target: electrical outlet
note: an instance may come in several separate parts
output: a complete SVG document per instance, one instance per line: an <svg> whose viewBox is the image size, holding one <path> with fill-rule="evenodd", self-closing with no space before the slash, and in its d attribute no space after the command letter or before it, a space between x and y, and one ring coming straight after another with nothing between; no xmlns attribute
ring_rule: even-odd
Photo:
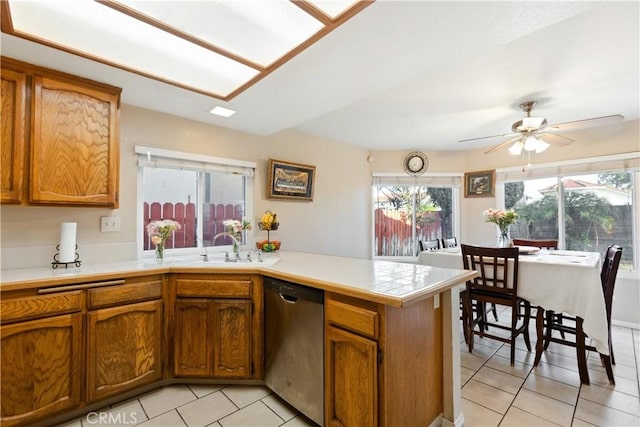
<svg viewBox="0 0 640 427"><path fill-rule="evenodd" d="M101 226L100 228L101 232L116 232L120 231L120 217L112 216L104 216L100 218L101 220Z"/></svg>
<svg viewBox="0 0 640 427"><path fill-rule="evenodd" d="M438 309L440 306L440 294L436 294L435 296L434 294L434 309Z"/></svg>

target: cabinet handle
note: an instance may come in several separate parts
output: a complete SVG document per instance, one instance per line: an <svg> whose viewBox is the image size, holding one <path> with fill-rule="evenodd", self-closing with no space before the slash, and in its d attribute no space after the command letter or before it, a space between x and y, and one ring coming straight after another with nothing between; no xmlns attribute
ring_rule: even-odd
<svg viewBox="0 0 640 427"><path fill-rule="evenodd" d="M67 291L79 290L91 288L98 287L121 285L125 284L125 280L123 279L116 280L99 282L97 282L84 284L55 287L39 289L37 294L46 294L62 292Z"/></svg>

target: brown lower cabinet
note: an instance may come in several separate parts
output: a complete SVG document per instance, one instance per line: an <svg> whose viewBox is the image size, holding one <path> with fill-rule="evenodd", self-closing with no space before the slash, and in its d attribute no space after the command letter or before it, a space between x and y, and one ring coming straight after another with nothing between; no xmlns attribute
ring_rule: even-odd
<svg viewBox="0 0 640 427"><path fill-rule="evenodd" d="M327 381L325 385L329 398L326 410L328 417L324 425L328 427L359 426L377 426L377 404L378 400L377 385L378 377L377 342L329 325L326 330L325 335L327 345L326 354L327 359L326 364L329 371L326 374Z"/></svg>
<svg viewBox="0 0 640 427"><path fill-rule="evenodd" d="M1 360L2 364L1 387L2 392L1 407L1 426L27 425L48 415L73 409L81 403L82 389L82 358L83 345L82 314L75 313L1 326Z"/></svg>
<svg viewBox="0 0 640 427"><path fill-rule="evenodd" d="M162 344L163 332L163 300L157 300L102 309L89 312L87 319L87 347L88 401L95 401L162 379L163 353Z"/></svg>
<svg viewBox="0 0 640 427"><path fill-rule="evenodd" d="M174 376L213 378L250 378L252 373L251 353L252 343L251 299L215 299L211 300L191 299L177 299L175 309L175 361Z"/></svg>
<svg viewBox="0 0 640 427"><path fill-rule="evenodd" d="M325 292L325 427L416 427L429 425L443 412L442 333L442 310L434 308L433 298L426 298L403 307L394 307L370 302L330 292Z"/></svg>
<svg viewBox="0 0 640 427"><path fill-rule="evenodd" d="M0 291L2 385L1 424L5 426L42 424L53 417L63 420L65 412L72 416L115 400L119 394L143 391L172 378L200 382L207 380L245 380L259 381L263 379L263 297L262 276L254 274L201 273L171 273L19 291ZM430 425L443 411L443 343L441 310L434 307L434 298L425 298L403 307L393 307L325 291L325 314L325 425L339 427L408 427Z"/></svg>
<svg viewBox="0 0 640 427"><path fill-rule="evenodd" d="M253 275L201 275L177 275L173 280L176 296L174 312L174 376L179 377L229 379L243 379L262 378L262 321L261 317L262 297L261 277Z"/></svg>
<svg viewBox="0 0 640 427"><path fill-rule="evenodd" d="M49 418L162 379L165 354L163 345L165 338L163 313L165 275L157 275L47 287L1 293L1 343L0 348L2 367L1 383L2 391L0 424L4 426L44 424Z"/></svg>

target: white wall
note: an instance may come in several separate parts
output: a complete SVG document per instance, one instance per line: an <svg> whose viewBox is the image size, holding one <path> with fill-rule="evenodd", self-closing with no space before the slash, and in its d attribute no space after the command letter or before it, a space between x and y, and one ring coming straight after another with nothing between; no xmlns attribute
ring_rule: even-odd
<svg viewBox="0 0 640 427"><path fill-rule="evenodd" d="M365 258L370 255L370 165L366 160L367 150L291 131L264 137L213 126L123 104L121 113L120 209L94 208L22 206L0 205L1 224L1 267L5 269L48 266L52 260L60 233L60 222L78 222L78 252L85 263L115 261L135 258L137 253L137 164L133 146L141 145L227 158L257 162L254 196L254 224L265 210L272 210L279 215L280 229L271 236L282 241L283 248L308 252ZM266 199L266 177L269 158L315 165L317 169L313 202L297 202ZM111 215L121 217L121 231L112 233L100 233L100 217ZM266 238L266 234L256 228L253 235L259 240Z"/></svg>

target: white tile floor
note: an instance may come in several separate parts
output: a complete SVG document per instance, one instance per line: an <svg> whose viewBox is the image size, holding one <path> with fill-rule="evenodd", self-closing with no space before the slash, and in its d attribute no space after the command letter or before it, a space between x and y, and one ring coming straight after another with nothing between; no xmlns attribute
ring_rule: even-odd
<svg viewBox="0 0 640 427"><path fill-rule="evenodd" d="M475 339L474 353L469 353L463 339L461 339L461 366L462 405L466 427L513 426L640 426L640 379L638 367L640 363L640 331L626 328L614 327L613 336L616 363L614 370L617 385L611 386L597 355L590 354L588 361L591 386L580 385L574 349L552 343L538 367L533 368L534 352L527 352L522 340L517 345L515 366L509 364L509 346L489 339ZM64 427L129 426L161 427L196 426L235 427L265 427L269 426L310 427L315 426L263 386L237 386L176 385L165 387L67 423ZM535 345L535 333L531 343Z"/></svg>

